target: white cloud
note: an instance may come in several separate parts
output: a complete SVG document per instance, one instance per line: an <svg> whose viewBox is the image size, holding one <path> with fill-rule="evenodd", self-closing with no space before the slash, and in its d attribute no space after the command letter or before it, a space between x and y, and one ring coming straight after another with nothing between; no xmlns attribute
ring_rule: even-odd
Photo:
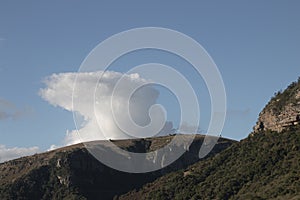
<svg viewBox="0 0 300 200"><path fill-rule="evenodd" d="M61 147L54 144L53 143L47 151L51 151L59 148Z"/></svg>
<svg viewBox="0 0 300 200"><path fill-rule="evenodd" d="M0 163L17 158L24 156L32 155L39 152L39 148L38 147L20 148L16 147L10 148L8 148L4 145L0 145Z"/></svg>
<svg viewBox="0 0 300 200"><path fill-rule="evenodd" d="M140 77L138 74L124 74L110 71L104 73L99 71L97 72L68 73L54 74L45 79L46 88L40 90L40 96L54 106L58 106L70 111L74 111L76 116L82 123L78 124L80 136L79 138L77 130L67 131L65 140L65 144L74 144L79 142L105 139L110 138L110 139L131 138L121 130L126 130L136 137L146 137L155 133L162 129L163 132L170 132L172 128L171 123L165 123L165 115L155 106L159 93L156 89L151 86L142 86L150 82ZM145 131L138 131L139 129L131 123L130 119L126 113L129 106L130 115L136 124L144 128ZM74 106L72 106L72 97L74 82L77 77L77 84L74 91ZM140 88L129 98L127 97L134 88ZM116 85L121 79L121 83L116 90ZM114 115L112 114L111 105L114 110ZM100 76L102 80L98 83ZM96 84L99 87L95 90ZM149 113L149 109L154 112ZM117 124L114 118L117 118Z"/></svg>

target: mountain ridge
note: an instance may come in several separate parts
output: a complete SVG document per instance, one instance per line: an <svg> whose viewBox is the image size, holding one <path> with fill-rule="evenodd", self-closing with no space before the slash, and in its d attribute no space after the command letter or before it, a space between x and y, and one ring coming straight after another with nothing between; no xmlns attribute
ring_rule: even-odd
<svg viewBox="0 0 300 200"><path fill-rule="evenodd" d="M94 158L82 144L62 148L52 151L10 161L0 164L0 199L118 199L122 200L147 199L234 199L255 199L259 200L270 199L282 200L289 199L295 200L300 198L300 117L300 77L297 82L293 82L285 91L276 93L267 104L259 115L256 125L248 137L238 142L221 137L211 153L203 159L199 159L198 154L204 139L204 135L197 135L190 147L180 158L169 166L157 171L140 174L135 174L117 171L106 166ZM126 151L143 153L155 150L169 143L174 136L170 135L162 137L141 139L110 141ZM175 147L186 149L186 145L179 145ZM97 146L97 141L88 144Z"/></svg>
<svg viewBox="0 0 300 200"><path fill-rule="evenodd" d="M176 161L169 166L157 171L141 174L134 174L117 171L106 166L94 158L84 146L83 144L79 144L62 148L48 152L25 157L10 161L0 164L0 199L60 199L64 198L69 199L98 199L99 195L103 199L112 199L114 195L125 193L133 189L137 189L145 184L153 181L159 177L172 171L185 168L199 160L198 152L205 136L200 135L196 135L195 139L187 152ZM175 136L166 136L162 137L143 139L111 141L127 151L137 152L152 151L169 142ZM229 146L236 141L221 138L209 156L216 154ZM184 148L182 145L177 148Z"/></svg>

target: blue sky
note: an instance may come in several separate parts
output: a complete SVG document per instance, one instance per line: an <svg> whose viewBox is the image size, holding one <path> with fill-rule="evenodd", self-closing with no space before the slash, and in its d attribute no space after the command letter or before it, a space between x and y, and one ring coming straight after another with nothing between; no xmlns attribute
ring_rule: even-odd
<svg viewBox="0 0 300 200"><path fill-rule="evenodd" d="M261 110L275 92L285 87L300 76L300 22L300 1L191 1L187 2L171 1L125 1L24 1L0 1L0 99L11 105L3 111L14 116L0 118L0 144L7 148L36 146L45 151L52 144L61 145L67 131L75 128L71 112L52 106L38 95L39 90L44 87L42 80L53 73L76 72L87 54L99 43L112 35L132 28L152 26L170 28L181 32L193 38L206 49L217 65L222 75L226 88L228 104L227 118L222 136L239 140L246 137L252 129ZM188 68L187 64L169 55L163 55L161 59L158 51L149 54L142 52L119 61L117 64L126 67L143 62L154 61L164 61L171 65L182 65ZM203 101L202 117L204 130L209 117L207 108L209 103L205 89L204 83L200 81L199 94ZM186 76L193 78L193 72L186 69ZM162 94L159 102L166 103L166 97ZM176 116L167 116L171 120L177 121ZM13 113L19 113L17 117Z"/></svg>

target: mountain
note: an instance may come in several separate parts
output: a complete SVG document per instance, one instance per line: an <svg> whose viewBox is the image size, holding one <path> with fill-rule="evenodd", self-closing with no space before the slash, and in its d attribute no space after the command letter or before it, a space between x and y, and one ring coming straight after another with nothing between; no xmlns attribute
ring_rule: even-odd
<svg viewBox="0 0 300 200"><path fill-rule="evenodd" d="M119 197L119 199L194 199L283 199L300 199L300 102L300 77L297 82L293 82L284 92L277 92L260 114L257 124L249 137L233 145L216 155L205 160L200 161L184 169L168 174L151 183L144 186L139 190L132 191Z"/></svg>
<svg viewBox="0 0 300 200"><path fill-rule="evenodd" d="M0 199L31 199L29 200L42 199L111 199L116 195L123 194L134 189L138 189L145 185L170 172L183 169L199 161L198 153L204 138L202 135L197 135L190 147L178 160L167 167L157 171L147 173L137 174L121 172L110 168L102 164L92 156L82 143L80 144L62 148L53 151L22 158L10 161L0 164ZM175 135L144 139L124 140L111 141L116 145L123 149L133 152L149 152L167 144ZM233 144L236 141L221 138L215 146L213 150L208 157L212 156ZM107 148L109 141L94 141L85 145L100 147L105 147ZM183 146L179 146L175 148L186 148ZM161 159L156 162L162 162Z"/></svg>
<svg viewBox="0 0 300 200"><path fill-rule="evenodd" d="M276 93L259 115L257 122L252 133L246 138L238 142L223 138L219 138L218 142L211 153L203 159L199 160L198 153L205 136L197 135L190 147L176 162L160 170L147 173L137 174L121 172L110 168L97 161L82 144L74 145L45 153L13 160L0 164L0 199L117 199L123 200L146 199L244 199L273 199L282 200L289 199L296 200L300 199L300 78L298 81L293 83L284 91ZM149 152L168 144L174 136L161 137L142 139L110 141L121 148L133 152ZM106 151L109 146L106 141L97 141L87 144L91 146L104 145ZM179 145L174 149L186 149L185 145ZM158 160L159 164L163 164L163 160Z"/></svg>
<svg viewBox="0 0 300 200"><path fill-rule="evenodd" d="M259 129L271 130L280 132L286 128L300 123L300 76L298 81L291 84L282 92L280 91L275 94L259 115L259 118L255 127L254 128L254 132L261 130Z"/></svg>
<svg viewBox="0 0 300 200"><path fill-rule="evenodd" d="M196 199L296 199L300 199L300 128L298 124L293 130L287 130L280 133L271 131L263 131L248 138L232 145L228 148L213 157L198 162L190 166L186 169L180 170L166 175L136 191L132 191L119 197L119 199Z"/></svg>

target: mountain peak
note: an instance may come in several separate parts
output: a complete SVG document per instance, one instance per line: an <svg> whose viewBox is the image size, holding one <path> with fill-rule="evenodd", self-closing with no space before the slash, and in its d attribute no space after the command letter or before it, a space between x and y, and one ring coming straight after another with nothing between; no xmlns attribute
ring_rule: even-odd
<svg viewBox="0 0 300 200"><path fill-rule="evenodd" d="M300 78L299 76L298 81L294 82L287 87L283 92L279 91L274 95L259 115L258 121L254 127L254 133L264 130L268 130L280 132L284 130L294 126L300 123Z"/></svg>

